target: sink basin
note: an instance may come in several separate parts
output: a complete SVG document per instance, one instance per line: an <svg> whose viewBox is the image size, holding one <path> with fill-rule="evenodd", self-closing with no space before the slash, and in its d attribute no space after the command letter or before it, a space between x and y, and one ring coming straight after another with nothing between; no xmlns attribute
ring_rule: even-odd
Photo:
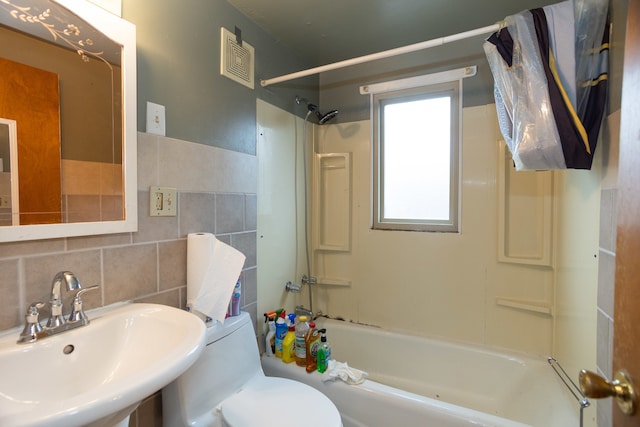
<svg viewBox="0 0 640 427"><path fill-rule="evenodd" d="M111 426L125 421L141 400L173 381L195 362L204 347L205 326L199 318L185 311L162 305L134 303L101 310L97 313L88 312L89 325L40 340L31 344L16 344L19 332L0 336L0 426Z"/></svg>

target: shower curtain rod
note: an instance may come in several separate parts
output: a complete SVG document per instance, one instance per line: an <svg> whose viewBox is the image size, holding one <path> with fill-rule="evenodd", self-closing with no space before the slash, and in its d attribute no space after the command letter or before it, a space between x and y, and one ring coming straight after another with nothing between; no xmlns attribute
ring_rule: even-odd
<svg viewBox="0 0 640 427"><path fill-rule="evenodd" d="M384 51L337 62L300 71L273 78L259 81L262 87L263 87L323 72L390 57L426 49L469 38L488 33L492 33L497 31L503 27L504 23L502 21L492 25L448 36L438 38L409 45Z"/></svg>

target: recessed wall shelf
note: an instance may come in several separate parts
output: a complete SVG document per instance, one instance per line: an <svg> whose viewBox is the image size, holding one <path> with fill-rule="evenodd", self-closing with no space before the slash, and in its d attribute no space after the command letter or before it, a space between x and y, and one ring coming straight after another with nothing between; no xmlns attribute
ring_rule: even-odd
<svg viewBox="0 0 640 427"><path fill-rule="evenodd" d="M513 161L504 141L498 141L499 146L498 171L498 261L510 263L552 267L552 249L554 197L554 178L553 171L516 171L513 165Z"/></svg>
<svg viewBox="0 0 640 427"><path fill-rule="evenodd" d="M498 297L496 300L496 304L500 306L526 311L538 313L544 315L551 317L553 316L553 308L549 304L545 302L526 300L522 300L507 298Z"/></svg>

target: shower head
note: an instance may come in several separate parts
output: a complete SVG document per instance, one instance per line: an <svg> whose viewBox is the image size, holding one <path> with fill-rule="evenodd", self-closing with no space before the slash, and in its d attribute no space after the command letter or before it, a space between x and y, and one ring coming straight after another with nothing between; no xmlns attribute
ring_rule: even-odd
<svg viewBox="0 0 640 427"><path fill-rule="evenodd" d="M318 120L318 124L322 125L326 123L338 115L339 111L337 110L332 110L326 113L327 114L322 114L319 110L317 105L309 103L305 98L296 97L296 103L299 104L303 103L306 104L309 112L314 112Z"/></svg>
<svg viewBox="0 0 640 427"><path fill-rule="evenodd" d="M316 109L316 115L318 118L319 124L322 125L324 124L338 115L339 111L337 110L332 110L323 115L318 111Z"/></svg>

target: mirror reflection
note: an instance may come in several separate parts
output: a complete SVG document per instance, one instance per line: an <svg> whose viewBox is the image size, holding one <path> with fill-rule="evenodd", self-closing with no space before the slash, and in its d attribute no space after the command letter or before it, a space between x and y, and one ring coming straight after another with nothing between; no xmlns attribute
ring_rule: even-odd
<svg viewBox="0 0 640 427"><path fill-rule="evenodd" d="M0 226L5 225L19 225L19 220L18 173L17 156L10 153L17 153L17 147L16 124L15 120L0 118Z"/></svg>
<svg viewBox="0 0 640 427"><path fill-rule="evenodd" d="M25 225L106 221L120 221L124 219L122 80L121 58L122 46L110 40L68 10L49 0L30 1L28 7L19 5L16 0L3 0L0 4L0 66L0 118L16 121L17 151L1 151L4 164L17 160L18 174L11 181L17 181L18 193L16 203L4 185L0 186L0 215L11 206L12 221L0 221L0 225Z"/></svg>

